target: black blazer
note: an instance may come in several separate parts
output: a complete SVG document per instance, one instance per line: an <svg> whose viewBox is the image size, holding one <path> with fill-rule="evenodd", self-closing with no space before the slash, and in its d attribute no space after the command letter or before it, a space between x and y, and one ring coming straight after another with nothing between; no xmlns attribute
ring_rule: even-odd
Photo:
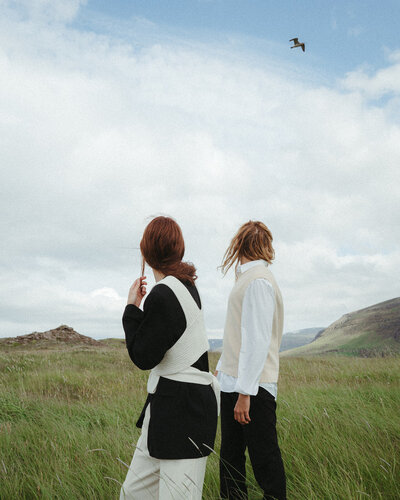
<svg viewBox="0 0 400 500"><path fill-rule="evenodd" d="M209 455L214 445L217 423L217 402L211 385L205 385L174 381L161 376L155 393L148 396L136 426L141 427L147 405L150 404L150 417L147 443L150 456L160 459L173 459L196 458ZM145 300L143 311L133 305L127 305L123 317L123 324L129 356L135 365L144 370L152 369L162 360L167 350L173 346L186 329L186 319L180 303L170 288L162 283L154 287ZM208 355L206 351L192 366L203 371L209 372ZM196 286L183 282L200 309L201 303Z"/></svg>

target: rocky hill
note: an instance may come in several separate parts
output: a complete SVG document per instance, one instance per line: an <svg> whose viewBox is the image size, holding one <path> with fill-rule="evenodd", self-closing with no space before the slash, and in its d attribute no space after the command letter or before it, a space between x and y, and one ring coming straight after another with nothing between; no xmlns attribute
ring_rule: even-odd
<svg viewBox="0 0 400 500"><path fill-rule="evenodd" d="M285 351L284 356L297 356L334 353L370 357L398 353L400 352L400 298L395 298L345 315L320 332L312 342L304 346Z"/></svg>
<svg viewBox="0 0 400 500"><path fill-rule="evenodd" d="M0 346L9 347L16 347L20 346L31 347L45 347L43 348L54 346L102 346L101 343L90 337L80 334L70 327L66 325L61 325L54 329L43 332L34 332L30 334L14 337L0 339Z"/></svg>

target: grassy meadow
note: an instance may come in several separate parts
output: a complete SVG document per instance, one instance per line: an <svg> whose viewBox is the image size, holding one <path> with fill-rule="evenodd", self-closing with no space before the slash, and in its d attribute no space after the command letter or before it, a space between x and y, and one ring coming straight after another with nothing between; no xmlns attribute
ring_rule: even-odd
<svg viewBox="0 0 400 500"><path fill-rule="evenodd" d="M136 370L119 342L100 348L83 348L22 350L18 347L0 351L0 494L1 500L18 499L116 499L140 431L134 425L145 398L147 373ZM282 358L278 400L278 431L287 476L289 500L385 499L400 499L400 357L368 358L331 357L327 358ZM219 433L214 453L208 460L203 499L218 499L218 463ZM250 499L262 498L249 468ZM215 367L218 355L210 355L211 363Z"/></svg>

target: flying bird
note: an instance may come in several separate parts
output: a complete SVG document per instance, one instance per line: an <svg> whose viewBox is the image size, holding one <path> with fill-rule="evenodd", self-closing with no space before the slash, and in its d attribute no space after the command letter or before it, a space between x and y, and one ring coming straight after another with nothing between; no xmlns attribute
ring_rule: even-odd
<svg viewBox="0 0 400 500"><path fill-rule="evenodd" d="M303 43L299 43L298 38L294 38L289 41L292 42L292 40L294 44L291 48L290 46L291 50L293 48L301 47L304 53L305 51L305 44Z"/></svg>

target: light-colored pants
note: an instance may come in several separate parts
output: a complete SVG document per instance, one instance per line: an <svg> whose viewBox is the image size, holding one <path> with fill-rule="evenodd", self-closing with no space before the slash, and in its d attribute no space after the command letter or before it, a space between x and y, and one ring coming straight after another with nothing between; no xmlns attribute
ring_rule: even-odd
<svg viewBox="0 0 400 500"><path fill-rule="evenodd" d="M207 457L203 457L194 459L162 460L151 457L148 452L147 443L148 426L150 417L150 404L146 409L141 435L139 439L125 480L121 489L120 500L201 500Z"/></svg>

